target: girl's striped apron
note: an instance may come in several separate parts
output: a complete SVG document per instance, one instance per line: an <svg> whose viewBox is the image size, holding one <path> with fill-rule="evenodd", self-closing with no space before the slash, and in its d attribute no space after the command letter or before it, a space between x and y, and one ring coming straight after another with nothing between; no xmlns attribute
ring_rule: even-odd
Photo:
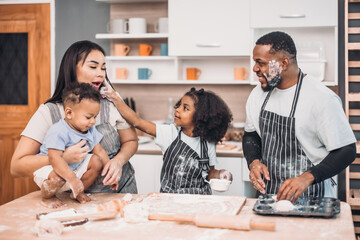
<svg viewBox="0 0 360 240"><path fill-rule="evenodd" d="M270 174L270 181L267 181L264 177L263 179L266 185L266 193L271 194L276 194L283 182L287 179L295 177L300 175L306 171L311 167L314 166L305 153L296 137L295 128L295 120L294 116L303 79L303 74L300 69L298 81L289 117L282 116L264 109L271 95L272 90L269 91L262 106L260 114L260 130L262 142L262 163L267 166ZM306 191L300 196L305 197L313 196L324 197L324 182L321 182L310 185L307 191Z"/></svg>
<svg viewBox="0 0 360 240"><path fill-rule="evenodd" d="M202 140L200 145L201 151L201 157L199 157L197 153L191 147L181 140L181 131L179 131L178 137L174 140L164 153L162 170L161 171L161 187L160 192L170 193L191 194L212 194L211 189L209 185L202 176L202 172L210 170L209 164L208 149L206 141Z"/></svg>

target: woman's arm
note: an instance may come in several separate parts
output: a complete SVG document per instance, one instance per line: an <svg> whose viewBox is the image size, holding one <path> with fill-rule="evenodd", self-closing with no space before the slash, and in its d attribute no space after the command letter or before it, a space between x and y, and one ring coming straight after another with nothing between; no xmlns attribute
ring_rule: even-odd
<svg viewBox="0 0 360 240"><path fill-rule="evenodd" d="M31 138L25 136L21 136L18 144L12 157L11 161L10 172L13 177L32 177L34 171L46 165L50 165L49 160L47 155L38 155L41 144L35 140Z"/></svg>
<svg viewBox="0 0 360 240"><path fill-rule="evenodd" d="M116 184L119 180L122 174L122 168L137 151L138 143L138 139L134 128L132 127L127 129L122 130L118 130L121 145L121 149L117 155L106 164L102 172L102 176L106 175L103 182L104 185L109 185Z"/></svg>
<svg viewBox="0 0 360 240"><path fill-rule="evenodd" d="M21 136L18 144L16 148L12 157L11 162L10 170L13 177L32 177L34 171L46 165L49 165L50 163L47 155L37 155L39 152L41 144L37 141L31 138L25 136ZM70 147L66 148L65 152L63 153L63 157L67 163L72 163L79 162L83 160L87 154L88 146L81 147L86 143L86 140L83 140L78 143Z"/></svg>

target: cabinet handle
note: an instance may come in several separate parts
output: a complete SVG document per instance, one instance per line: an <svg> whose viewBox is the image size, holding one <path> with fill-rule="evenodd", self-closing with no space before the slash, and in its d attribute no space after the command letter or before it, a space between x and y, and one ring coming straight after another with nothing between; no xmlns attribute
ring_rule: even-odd
<svg viewBox="0 0 360 240"><path fill-rule="evenodd" d="M195 45L198 47L221 47L221 45L217 43L209 44L201 44L199 43Z"/></svg>
<svg viewBox="0 0 360 240"><path fill-rule="evenodd" d="M280 18L304 18L307 16L304 14L291 14L287 15L280 15Z"/></svg>

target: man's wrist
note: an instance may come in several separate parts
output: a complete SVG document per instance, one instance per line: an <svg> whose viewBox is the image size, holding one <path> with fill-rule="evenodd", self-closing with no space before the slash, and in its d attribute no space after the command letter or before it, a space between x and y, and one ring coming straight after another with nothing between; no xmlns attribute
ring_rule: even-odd
<svg viewBox="0 0 360 240"><path fill-rule="evenodd" d="M310 172L308 171L306 172L305 172L300 176L309 184L307 185L312 185L310 184L314 183L315 179L314 175Z"/></svg>

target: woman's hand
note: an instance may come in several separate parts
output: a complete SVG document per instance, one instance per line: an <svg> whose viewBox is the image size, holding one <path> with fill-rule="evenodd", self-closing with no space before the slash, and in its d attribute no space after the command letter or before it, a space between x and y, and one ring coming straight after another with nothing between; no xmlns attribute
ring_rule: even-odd
<svg viewBox="0 0 360 240"><path fill-rule="evenodd" d="M63 158L68 164L81 162L87 156L89 148L86 144L86 140L81 140L80 142L76 144L65 149L65 150L62 156Z"/></svg>
<svg viewBox="0 0 360 240"><path fill-rule="evenodd" d="M118 183L122 175L122 169L124 164L123 161L120 160L122 159L114 158L110 160L104 167L101 175L103 176L107 175L106 176L103 181L103 184L106 185L112 185L111 188L113 190L117 190L118 188Z"/></svg>
<svg viewBox="0 0 360 240"><path fill-rule="evenodd" d="M264 175L265 179L269 181L270 179L268 169L264 164L259 161L261 160L255 159L249 166L250 172L249 177L252 184L254 188L261 192L263 194L267 193L265 191L265 189L266 185L262 179L262 175Z"/></svg>
<svg viewBox="0 0 360 240"><path fill-rule="evenodd" d="M100 90L100 93L102 97L108 99L110 101L116 103L114 102L118 99L122 99L118 92L115 91L107 81L108 80L104 80L104 88L103 86Z"/></svg>

